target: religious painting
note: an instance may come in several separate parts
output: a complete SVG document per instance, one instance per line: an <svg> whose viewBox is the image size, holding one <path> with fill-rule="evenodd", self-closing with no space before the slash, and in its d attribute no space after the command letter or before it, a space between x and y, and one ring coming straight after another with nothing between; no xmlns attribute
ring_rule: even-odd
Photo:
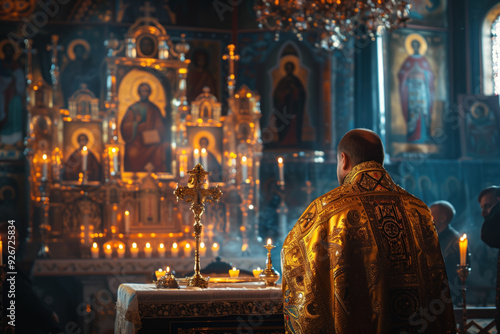
<svg viewBox="0 0 500 334"><path fill-rule="evenodd" d="M203 93L203 88L207 86L210 90L210 93L217 97L218 100L221 101L221 61L222 57L221 50L221 42L213 40L198 40L194 39L189 41L190 46L190 50L186 56L191 60L188 69L188 73L186 81L186 95L188 103L193 102L197 96Z"/></svg>
<svg viewBox="0 0 500 334"><path fill-rule="evenodd" d="M125 74L121 81L118 92L119 105L117 119L119 126L119 142L124 143L123 168L125 178L130 177L135 173L153 172L162 177L166 177L171 173L172 153L170 102L172 98L170 88L166 80L162 80L154 73L134 68Z"/></svg>
<svg viewBox="0 0 500 334"><path fill-rule="evenodd" d="M387 122L388 130L388 150L392 156L399 156L407 154L424 154L440 156L442 152L441 142L435 139L444 131L443 114L448 104L449 97L448 90L448 75L446 50L447 40L445 33L403 29L393 32L390 36L389 46L390 96L390 111Z"/></svg>
<svg viewBox="0 0 500 334"><path fill-rule="evenodd" d="M464 158L498 158L500 155L500 105L498 96L470 95L463 95L459 97L459 105L461 114L462 126L461 130L462 144L462 154Z"/></svg>
<svg viewBox="0 0 500 334"><path fill-rule="evenodd" d="M192 156L187 160L191 162L187 170L191 170L196 164L201 163L205 170L209 172L208 180L211 182L223 182L223 167L222 128L223 127L209 127L187 126L187 134L189 146L193 148Z"/></svg>
<svg viewBox="0 0 500 334"><path fill-rule="evenodd" d="M26 84L24 66L21 55L22 51L17 44L13 44L7 39L0 41L0 158L15 159L21 158L23 147L25 112L25 88Z"/></svg>
<svg viewBox="0 0 500 334"><path fill-rule="evenodd" d="M63 63L60 76L62 93L64 100L64 105L67 106L70 98L75 92L81 89L87 89L91 92L98 98L100 97L100 78L99 67L100 59L91 56L98 54L99 50L94 50L89 42L83 38L77 38L70 41L64 49L66 51L63 55L62 60ZM95 37L94 35L87 36L87 38Z"/></svg>
<svg viewBox="0 0 500 334"><path fill-rule="evenodd" d="M102 123L98 121L85 122L81 121L64 121L63 138L64 145L63 150L63 166L61 179L69 183L81 183L85 175L88 183L99 182L103 180L103 168L102 155L104 148L102 136L103 136Z"/></svg>
<svg viewBox="0 0 500 334"><path fill-rule="evenodd" d="M409 24L416 25L446 27L448 26L447 17L447 4L448 0L411 0L410 20Z"/></svg>

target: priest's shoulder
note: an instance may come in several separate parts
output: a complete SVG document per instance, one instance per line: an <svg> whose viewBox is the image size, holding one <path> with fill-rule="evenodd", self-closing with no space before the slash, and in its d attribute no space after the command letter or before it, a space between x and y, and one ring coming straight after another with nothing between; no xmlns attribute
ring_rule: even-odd
<svg viewBox="0 0 500 334"><path fill-rule="evenodd" d="M422 208L428 210L430 213L430 210L426 204L420 199L414 195L410 193L400 186L398 185L396 185L397 189L398 192L402 195L407 198L408 202L413 205L415 205Z"/></svg>

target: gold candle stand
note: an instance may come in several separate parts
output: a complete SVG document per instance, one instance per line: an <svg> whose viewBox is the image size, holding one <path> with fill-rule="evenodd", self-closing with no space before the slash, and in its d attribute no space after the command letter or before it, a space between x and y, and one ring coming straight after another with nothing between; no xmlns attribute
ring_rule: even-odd
<svg viewBox="0 0 500 334"><path fill-rule="evenodd" d="M268 252L267 257L266 264L266 268L259 276L261 279L265 281L266 286L275 286L280 277L280 274L273 268L271 256L271 250L276 247L268 242L268 244L264 246L263 247L267 249Z"/></svg>
<svg viewBox="0 0 500 334"><path fill-rule="evenodd" d="M465 265L457 265L457 273L462 282L461 286L462 300L462 325L460 330L458 331L461 333L467 333L466 327L467 325L467 316L466 295L466 281L471 269L470 268L467 264Z"/></svg>
<svg viewBox="0 0 500 334"><path fill-rule="evenodd" d="M205 210L205 202L218 201L223 193L219 188L219 187L204 189L204 185L206 182L206 177L209 173L204 170L202 164L197 164L192 170L187 172L190 175L187 186L182 187L178 185L174 192L177 200L181 199L191 204L190 208L194 215L195 253L194 275L192 277L188 278L187 285L203 288L208 288L208 280L201 275L200 270L200 257L199 253L201 233L203 226L201 222L201 217Z"/></svg>

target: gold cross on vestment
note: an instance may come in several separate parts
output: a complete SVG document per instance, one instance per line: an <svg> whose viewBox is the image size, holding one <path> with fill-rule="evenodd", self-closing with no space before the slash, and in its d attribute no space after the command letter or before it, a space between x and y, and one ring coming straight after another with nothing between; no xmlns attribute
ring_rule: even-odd
<svg viewBox="0 0 500 334"><path fill-rule="evenodd" d="M195 255L194 276L188 279L188 286L194 286L204 288L208 287L208 280L202 277L200 273L200 259L199 255L200 239L203 225L201 223L201 217L205 210L205 202L218 201L223 193L218 186L206 189L204 187L206 180L206 176L210 173L203 169L202 164L197 164L192 170L187 172L190 175L187 186L179 186L175 189L174 194L178 200L180 199L191 204L190 208L195 217L194 228L196 246L195 247Z"/></svg>

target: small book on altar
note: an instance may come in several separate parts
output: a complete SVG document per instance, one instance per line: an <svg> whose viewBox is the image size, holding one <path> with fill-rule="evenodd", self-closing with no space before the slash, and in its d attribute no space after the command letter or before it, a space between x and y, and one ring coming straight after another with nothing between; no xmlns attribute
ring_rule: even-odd
<svg viewBox="0 0 500 334"><path fill-rule="evenodd" d="M148 130L142 132L143 142L145 145L156 144L160 142L160 138L159 134L157 130Z"/></svg>

